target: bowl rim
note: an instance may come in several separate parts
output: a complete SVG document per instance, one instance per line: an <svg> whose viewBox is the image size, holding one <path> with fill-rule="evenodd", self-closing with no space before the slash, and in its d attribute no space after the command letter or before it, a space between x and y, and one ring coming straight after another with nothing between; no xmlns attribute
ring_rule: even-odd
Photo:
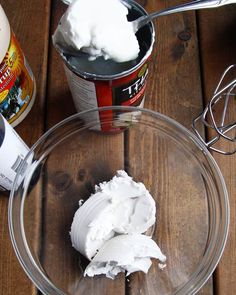
<svg viewBox="0 0 236 295"><path fill-rule="evenodd" d="M74 114L57 123L47 131L32 145L21 166L22 168L27 160L32 154L35 149L49 136L59 128L78 118L93 112L111 110L132 111L141 111L141 112L154 117L165 122L179 131L185 136L191 139L198 148L200 148L205 157L208 158L210 166L214 169L215 173L218 177L222 192L221 199L221 204L224 204L224 214L221 215L224 217L223 228L223 235L217 245L217 250L208 267L205 271L200 270L195 270L193 274L186 283L182 286L174 293L171 295L191 295L196 293L206 282L212 274L217 266L225 248L229 230L230 214L230 210L228 194L225 182L223 176L219 167L215 160L202 141L193 133L175 120L163 114L146 108L127 106L108 106L102 107L94 108ZM30 279L41 292L46 295L58 294L63 295L67 295L55 286L38 266L30 252L24 230L23 209L22 203L20 207L20 225L22 237L26 252L29 256L30 261L42 278L39 280L30 270L21 254L21 250L19 248L15 237L12 211L14 200L14 195L17 190L17 182L21 169L19 169L14 181L12 189L10 193L8 208L8 222L11 242L17 257L22 267ZM42 279L47 283L47 290L42 284ZM48 290L53 290L53 293L46 291Z"/></svg>

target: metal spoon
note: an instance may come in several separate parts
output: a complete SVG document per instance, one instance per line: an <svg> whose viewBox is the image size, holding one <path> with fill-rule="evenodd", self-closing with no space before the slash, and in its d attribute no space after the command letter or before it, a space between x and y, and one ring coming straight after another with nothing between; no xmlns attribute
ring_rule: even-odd
<svg viewBox="0 0 236 295"><path fill-rule="evenodd" d="M227 4L236 3L236 0L197 0L184 4L182 4L162 10L157 12L151 13L152 14L142 16L132 22L135 34L142 26L143 26L154 19L154 18L167 15L186 11L202 9L207 8L216 8Z"/></svg>

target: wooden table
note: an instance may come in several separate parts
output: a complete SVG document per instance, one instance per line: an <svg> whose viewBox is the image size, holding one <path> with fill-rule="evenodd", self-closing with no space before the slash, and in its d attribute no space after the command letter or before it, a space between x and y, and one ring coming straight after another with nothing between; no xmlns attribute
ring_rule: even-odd
<svg viewBox="0 0 236 295"><path fill-rule="evenodd" d="M150 73L147 90L147 97L153 97L145 101L145 107L162 113L176 120L190 129L192 119L197 116L211 96L222 72L227 66L236 62L236 6L231 5L212 10L197 12L188 12L161 18L156 23L156 41L150 67ZM2 0L1 3L19 40L36 77L37 85L37 98L32 110L27 117L16 129L26 143L30 146L47 130L57 122L76 112L69 91L61 61L51 42L51 36L59 19L66 7L60 0L43 0L39 1L21 0ZM231 210L231 221L228 241L222 258L219 265L213 275L198 294L234 295L236 291L236 218L236 155L230 156L224 156L214 153L213 155L220 167L225 179L229 194ZM32 295L38 292L26 275L18 263L9 238L7 215L8 196L0 195L0 294L5 295ZM142 0L138 2L143 5L149 13L181 2L176 0L169 1ZM231 109L232 113L236 119L236 109Z"/></svg>

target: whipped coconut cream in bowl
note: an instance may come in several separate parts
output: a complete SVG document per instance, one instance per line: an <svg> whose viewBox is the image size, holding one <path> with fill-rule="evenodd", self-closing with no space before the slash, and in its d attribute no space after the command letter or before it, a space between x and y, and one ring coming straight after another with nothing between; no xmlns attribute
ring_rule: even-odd
<svg viewBox="0 0 236 295"><path fill-rule="evenodd" d="M205 147L193 134L173 120L150 110L119 106L101 108L75 114L53 127L37 141L28 154L27 158L34 156L34 161L25 173L25 177L19 187L15 186L11 193L9 205L9 221L11 238L17 256L25 272L41 292L46 295L123 294L189 295L197 293L213 272L221 256L227 237L229 217L228 197L223 178L215 162ZM123 132L113 134L95 131L103 125L123 127ZM102 123L94 114L98 112L103 117ZM23 171L19 170L15 184ZM89 122L84 122L84 118L90 118Z"/></svg>

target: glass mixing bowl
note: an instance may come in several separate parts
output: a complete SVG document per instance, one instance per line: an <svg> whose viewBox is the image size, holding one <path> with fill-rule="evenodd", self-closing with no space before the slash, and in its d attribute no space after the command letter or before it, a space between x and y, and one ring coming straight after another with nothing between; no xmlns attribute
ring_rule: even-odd
<svg viewBox="0 0 236 295"><path fill-rule="evenodd" d="M9 220L11 239L19 261L33 283L45 294L69 294L73 295L92 294L146 294L169 295L175 294L188 295L196 293L207 280L214 270L223 251L227 236L229 221L229 207L227 193L223 178L214 160L203 144L189 131L171 119L153 111L131 107L106 107L73 115L52 128L41 137L31 149L25 160L32 163L26 170L23 162L16 177L9 204ZM157 217L153 238L167 257L167 266L162 271L158 267L158 262L154 261L147 275L138 271L127 278L122 273L114 280L101 276L90 278L83 276L83 271L88 263L71 245L69 232L73 217L81 199L86 200L94 190L95 184L110 180L119 169L123 169L137 181L143 182L155 200L157 208Z"/></svg>

